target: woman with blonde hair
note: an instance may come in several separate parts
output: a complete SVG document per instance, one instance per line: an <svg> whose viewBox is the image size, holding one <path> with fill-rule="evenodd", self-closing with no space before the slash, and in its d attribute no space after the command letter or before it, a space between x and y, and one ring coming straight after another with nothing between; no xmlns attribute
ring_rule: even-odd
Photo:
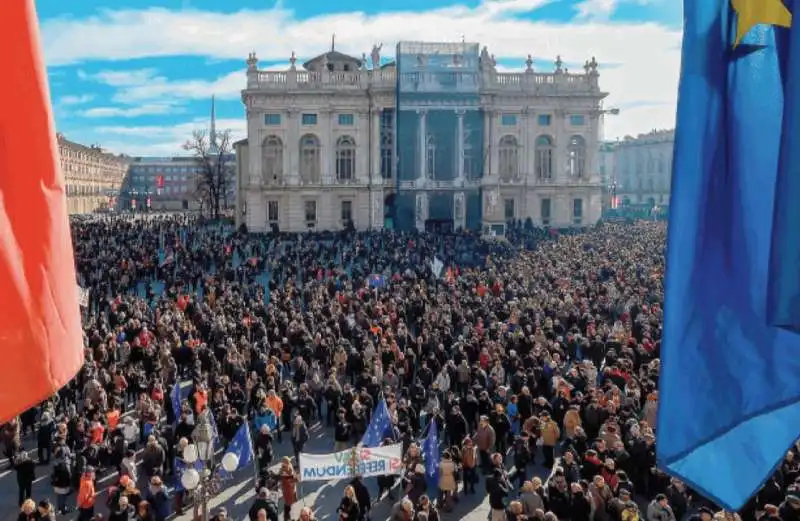
<svg viewBox="0 0 800 521"><path fill-rule="evenodd" d="M24 500L20 508L20 512L18 517L18 521L35 521L37 518L37 508L36 503L31 498Z"/></svg>
<svg viewBox="0 0 800 521"><path fill-rule="evenodd" d="M304 507L300 512L299 516L298 521L316 521L316 517L314 515L313 510L309 507Z"/></svg>
<svg viewBox="0 0 800 521"><path fill-rule="evenodd" d="M279 474L281 484L282 496L284 503L284 521L290 521L291 517L291 507L297 500L297 487L298 477L295 472L289 457L283 457Z"/></svg>
<svg viewBox="0 0 800 521"><path fill-rule="evenodd" d="M357 500L354 487L349 485L344 488L344 494L337 511L339 517L339 521L359 521L361 513L361 510Z"/></svg>

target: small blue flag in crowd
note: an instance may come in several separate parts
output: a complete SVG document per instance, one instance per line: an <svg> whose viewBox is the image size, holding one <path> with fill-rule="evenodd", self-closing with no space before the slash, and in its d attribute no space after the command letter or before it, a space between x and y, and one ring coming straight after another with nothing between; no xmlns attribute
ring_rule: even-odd
<svg viewBox="0 0 800 521"><path fill-rule="evenodd" d="M385 438L389 437L393 437L393 430L391 417L385 399L381 399L376 408L372 417L369 425L361 441L363 447L376 447L380 446Z"/></svg>
<svg viewBox="0 0 800 521"><path fill-rule="evenodd" d="M247 423L243 423L238 429L234 437L229 444L226 452L235 454L238 459L238 465L236 470L240 470L244 468L248 465L252 464L254 455L252 441ZM220 473L226 475L227 473L224 469L220 468Z"/></svg>
<svg viewBox="0 0 800 521"><path fill-rule="evenodd" d="M379 274L373 274L368 278L368 283L370 287L376 289L380 289L384 288L386 284L386 280L384 276Z"/></svg>
<svg viewBox="0 0 800 521"><path fill-rule="evenodd" d="M180 381L176 381L176 382L173 386L170 396L171 404L176 423L179 421L181 412L182 395L181 392L181 385Z"/></svg>
<svg viewBox="0 0 800 521"><path fill-rule="evenodd" d="M422 449L422 453L424 461L425 475L426 482L429 487L438 487L439 475L439 466L440 460L438 431L436 418L433 418L428 428L428 433L423 442Z"/></svg>

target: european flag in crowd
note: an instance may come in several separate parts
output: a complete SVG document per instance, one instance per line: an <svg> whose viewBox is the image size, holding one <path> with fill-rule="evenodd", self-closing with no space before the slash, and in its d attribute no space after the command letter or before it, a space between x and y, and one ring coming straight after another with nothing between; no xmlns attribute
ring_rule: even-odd
<svg viewBox="0 0 800 521"><path fill-rule="evenodd" d="M792 28L791 14L780 0L684 0L684 37L669 216L664 332L661 355L657 456L660 467L726 508L738 510L772 473L800 432L800 407L797 377L800 373L800 336L787 329L775 327L767 309L785 317L777 323L800 320L789 306L774 306L768 287L786 283L797 303L798 230L797 207L800 196L800 121L796 96L800 96L800 35ZM793 269L786 282L768 279L782 273L781 266Z"/></svg>
<svg viewBox="0 0 800 521"><path fill-rule="evenodd" d="M238 465L237 470L240 470L248 465L252 465L254 453L249 428L245 421L239 428L227 448L226 452L235 454L238 458ZM220 467L220 473L227 474L225 470Z"/></svg>
<svg viewBox="0 0 800 521"><path fill-rule="evenodd" d="M172 408L176 424L180 419L182 398L181 389L181 385L180 381L176 381L174 385L170 394L170 399Z"/></svg>
<svg viewBox="0 0 800 521"><path fill-rule="evenodd" d="M360 443L365 447L379 447L385 438L390 437L394 437L392 422L389 410L385 401L385 399L381 399L376 408L366 431Z"/></svg>
<svg viewBox="0 0 800 521"><path fill-rule="evenodd" d="M379 289L384 288L386 284L386 280L384 276L379 274L374 274L369 277L368 282L370 288Z"/></svg>
<svg viewBox="0 0 800 521"><path fill-rule="evenodd" d="M422 444L422 453L424 461L425 476L428 487L434 487L438 488L439 476L439 468L440 460L438 430L435 416L428 427L428 433Z"/></svg>

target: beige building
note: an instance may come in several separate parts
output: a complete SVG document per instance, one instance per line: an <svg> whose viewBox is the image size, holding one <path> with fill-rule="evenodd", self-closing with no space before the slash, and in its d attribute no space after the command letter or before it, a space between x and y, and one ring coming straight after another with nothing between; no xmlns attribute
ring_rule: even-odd
<svg viewBox="0 0 800 521"><path fill-rule="evenodd" d="M620 205L639 204L647 204L653 206L668 206L670 197L673 145L674 147L674 130L654 130L634 137L629 136L608 146L601 153L607 157L609 168L607 174L610 184L614 184L617 200ZM608 157L609 152L612 157Z"/></svg>
<svg viewBox="0 0 800 521"><path fill-rule="evenodd" d="M100 209L109 208L116 200L124 177L128 167L128 159L123 155L118 156L105 151L97 145L86 146L67 140L62 133L57 133L60 166L65 179L68 210L70 214L90 213Z"/></svg>
<svg viewBox="0 0 800 521"><path fill-rule="evenodd" d="M450 227L503 231L506 222L531 220L534 224L561 227L593 225L601 216L603 187L598 167L599 140L605 94L599 87L597 63L592 59L576 72L568 71L558 57L551 72L534 71L531 58L519 72L498 72L495 60L484 46L471 69L462 66L462 56L452 53L452 63L439 66L446 72L424 72L441 55L419 53L417 71L399 74L395 64L382 61L377 46L369 58L349 56L333 49L300 65L293 54L287 71L260 71L255 53L248 58L247 87L241 94L247 113L247 140L237 143L237 223L246 223L250 231L342 230L351 222L356 229L411 226L422 229L434 221L449 221ZM449 100L446 95L451 89L438 81L454 81L452 89L470 91L468 102L456 92ZM406 92L432 92L414 99L409 94L398 108L398 85ZM411 43L409 47L427 48L428 43ZM459 48L463 44L429 44Z"/></svg>

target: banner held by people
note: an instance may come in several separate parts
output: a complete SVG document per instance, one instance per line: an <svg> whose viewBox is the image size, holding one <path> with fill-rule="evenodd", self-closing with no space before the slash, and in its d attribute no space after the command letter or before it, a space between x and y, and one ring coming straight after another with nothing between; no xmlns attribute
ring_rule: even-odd
<svg viewBox="0 0 800 521"><path fill-rule="evenodd" d="M399 475L402 471L402 443L372 448L358 447L334 453L324 454L315 454L299 453L299 473L301 482L349 479L356 477L371 477L385 475Z"/></svg>

